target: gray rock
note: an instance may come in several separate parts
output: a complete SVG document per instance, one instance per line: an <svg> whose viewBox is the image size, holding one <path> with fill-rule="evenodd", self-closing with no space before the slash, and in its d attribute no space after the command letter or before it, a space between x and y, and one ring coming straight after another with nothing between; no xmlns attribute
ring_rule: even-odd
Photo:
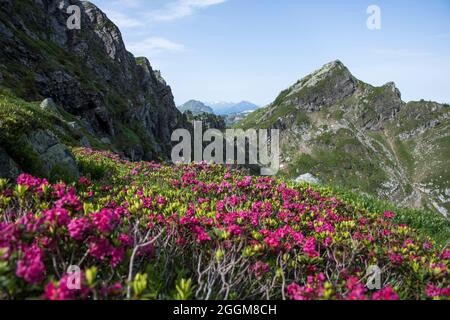
<svg viewBox="0 0 450 320"><path fill-rule="evenodd" d="M39 154L44 154L47 150L56 145L60 142L59 141L58 139L52 132L48 131L40 130L39 130L32 132L29 136L29 140L34 150Z"/></svg>
<svg viewBox="0 0 450 320"><path fill-rule="evenodd" d="M20 171L17 165L9 156L4 149L0 147L0 178L14 179L19 175Z"/></svg>
<svg viewBox="0 0 450 320"><path fill-rule="evenodd" d="M59 141L59 140L51 131L37 130L28 135L28 139L33 149L42 161L45 172L47 176L51 176L56 172L59 174L63 173L66 176L73 178L77 178L79 174L75 159L67 147Z"/></svg>
<svg viewBox="0 0 450 320"><path fill-rule="evenodd" d="M111 140L107 137L104 137L99 140L104 144L108 144L109 145L111 144Z"/></svg>
<svg viewBox="0 0 450 320"><path fill-rule="evenodd" d="M309 173L307 173L302 175L301 175L294 180L297 182L305 182L311 184L321 184L321 182L318 178L313 175Z"/></svg>
<svg viewBox="0 0 450 320"><path fill-rule="evenodd" d="M58 108L56 104L53 100L52 98L46 98L45 101L44 99L40 105L40 108L47 111L55 113L59 113Z"/></svg>
<svg viewBox="0 0 450 320"><path fill-rule="evenodd" d="M69 122L67 123L70 128L74 130L81 130L81 126L76 122Z"/></svg>

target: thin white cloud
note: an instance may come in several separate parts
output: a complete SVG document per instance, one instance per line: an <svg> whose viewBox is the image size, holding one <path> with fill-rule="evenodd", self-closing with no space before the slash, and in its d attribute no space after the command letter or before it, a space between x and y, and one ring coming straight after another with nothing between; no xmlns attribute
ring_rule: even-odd
<svg viewBox="0 0 450 320"><path fill-rule="evenodd" d="M119 28L129 28L142 27L144 24L138 20L130 17L122 13L115 11L110 10L106 10L106 13L109 19L115 23Z"/></svg>
<svg viewBox="0 0 450 320"><path fill-rule="evenodd" d="M137 56L144 56L153 57L162 53L167 52L180 52L185 50L184 46L171 41L165 38L159 37L150 37L139 42L131 44L127 46L130 51Z"/></svg>
<svg viewBox="0 0 450 320"><path fill-rule="evenodd" d="M114 0L111 2L115 5L124 6L130 8L135 8L140 6L140 0Z"/></svg>
<svg viewBox="0 0 450 320"><path fill-rule="evenodd" d="M206 8L210 6L217 5L225 2L228 0L176 0L167 5L164 9L156 11L150 13L150 17L155 20L160 21L169 21L174 20L188 16L194 14L196 10Z"/></svg>
<svg viewBox="0 0 450 320"><path fill-rule="evenodd" d="M433 53L431 52L424 51L420 51L408 49L378 49L373 52L377 55L383 55L393 57L407 58L418 57L429 57L433 55Z"/></svg>

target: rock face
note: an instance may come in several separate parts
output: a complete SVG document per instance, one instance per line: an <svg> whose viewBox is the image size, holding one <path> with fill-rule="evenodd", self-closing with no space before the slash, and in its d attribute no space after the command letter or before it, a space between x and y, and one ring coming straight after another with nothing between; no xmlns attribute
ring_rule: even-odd
<svg viewBox="0 0 450 320"><path fill-rule="evenodd" d="M305 172L320 176L323 182L370 194L403 205L419 208L423 207L441 212L445 215L450 212L450 198L447 192L450 186L450 107L438 103L421 101L406 103L402 101L400 92L392 81L380 87L375 87L356 79L340 61L334 61L300 80L292 86L280 93L273 103L247 116L237 126L244 129L253 128L276 128L281 130L281 149L284 171L294 179Z"/></svg>
<svg viewBox="0 0 450 320"><path fill-rule="evenodd" d="M61 143L58 139L51 131L38 130L29 134L29 142L33 149L41 159L45 176L53 176L58 175L73 179L77 178L79 174L75 160L73 156L66 146Z"/></svg>
<svg viewBox="0 0 450 320"><path fill-rule="evenodd" d="M15 178L19 175L19 169L17 165L9 156L4 149L0 147L0 178L14 179Z"/></svg>
<svg viewBox="0 0 450 320"><path fill-rule="evenodd" d="M120 31L99 8L86 1L70 0L0 0L0 68L1 72L0 86L11 88L22 98L33 101L48 98L42 108L52 110L54 103L86 124L86 129L98 137L106 137L111 140L117 150L136 160L145 159L166 158L170 153L170 134L174 129L185 126L184 119L176 109L170 87L166 84L158 71L153 70L148 60L144 58L136 58L126 50ZM81 10L81 30L69 30L66 25L69 15L66 11L69 5L77 5Z"/></svg>
<svg viewBox="0 0 450 320"><path fill-rule="evenodd" d="M337 100L341 100L353 94L356 89L357 81L340 61L335 61L326 65L322 68L297 83L287 91L283 97L282 105L293 105L305 111L319 111L331 105Z"/></svg>

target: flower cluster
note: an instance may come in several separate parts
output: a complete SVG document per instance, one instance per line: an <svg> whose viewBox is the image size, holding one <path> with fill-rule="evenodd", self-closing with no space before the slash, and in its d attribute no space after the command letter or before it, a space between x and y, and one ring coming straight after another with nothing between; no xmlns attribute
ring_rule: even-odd
<svg viewBox="0 0 450 320"><path fill-rule="evenodd" d="M180 276L191 278L196 287L195 298L276 299L286 298L300 300L329 299L346 299L350 300L439 299L449 298L450 251L441 249L438 244L407 226L396 224L394 212L373 212L348 204L330 195L329 190L288 183L274 179L248 176L230 167L203 164L178 166L128 162L113 154L80 148L75 154L86 176L71 184L60 183L52 184L45 180L22 174L14 184L4 184L0 192L0 261L7 268L0 275L0 287L7 283L9 290L0 290L0 298L88 299L99 298L170 298ZM372 291L365 286L367 267L377 264L383 271L383 289ZM80 267L81 288L74 290L68 284L67 268L72 265Z"/></svg>

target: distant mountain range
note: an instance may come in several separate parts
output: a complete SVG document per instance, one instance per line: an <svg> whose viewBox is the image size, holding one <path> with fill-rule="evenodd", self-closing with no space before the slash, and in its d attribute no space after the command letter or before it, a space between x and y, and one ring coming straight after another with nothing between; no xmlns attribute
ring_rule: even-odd
<svg viewBox="0 0 450 320"><path fill-rule="evenodd" d="M259 106L253 103L246 101L242 101L237 103L233 102L226 102L204 103L209 106L213 109L215 114L220 115L228 115L237 114L245 112L257 110Z"/></svg>
<svg viewBox="0 0 450 320"><path fill-rule="evenodd" d="M187 111L191 111L195 115L202 113L212 113L217 115L226 116L235 115L243 113L246 113L257 110L259 106L253 103L247 101L235 102L203 102L196 100L191 100L178 107L179 110L184 113Z"/></svg>

